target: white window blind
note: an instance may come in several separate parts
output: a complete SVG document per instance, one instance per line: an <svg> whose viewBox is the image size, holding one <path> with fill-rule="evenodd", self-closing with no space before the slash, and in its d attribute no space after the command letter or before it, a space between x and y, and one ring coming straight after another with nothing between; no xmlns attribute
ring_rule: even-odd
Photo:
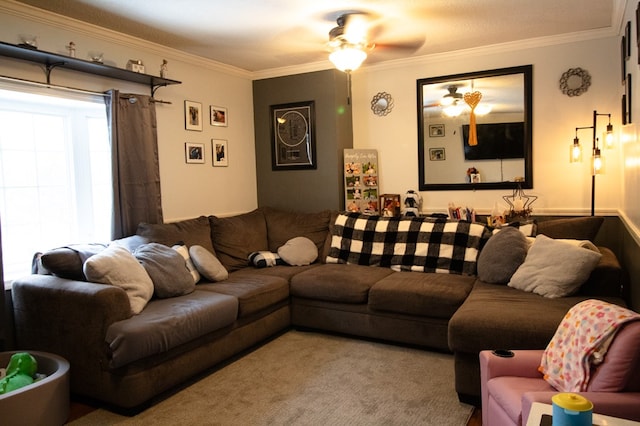
<svg viewBox="0 0 640 426"><path fill-rule="evenodd" d="M104 99L97 96L48 92L33 93L44 89L32 89L28 92L0 89L0 212L4 277L7 282L30 273L31 261L35 252L77 243L109 242L110 237L112 202L110 149Z"/></svg>

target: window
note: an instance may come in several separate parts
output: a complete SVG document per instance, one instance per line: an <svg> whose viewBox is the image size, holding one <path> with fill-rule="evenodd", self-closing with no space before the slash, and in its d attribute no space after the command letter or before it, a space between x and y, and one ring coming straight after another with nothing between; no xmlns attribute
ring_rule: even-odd
<svg viewBox="0 0 640 426"><path fill-rule="evenodd" d="M70 93L52 95L52 91L43 92L7 90L3 85L0 89L0 211L4 276L7 282L29 273L34 253L70 244L86 242L109 242L111 234L112 197L110 149L105 105L103 97Z"/></svg>

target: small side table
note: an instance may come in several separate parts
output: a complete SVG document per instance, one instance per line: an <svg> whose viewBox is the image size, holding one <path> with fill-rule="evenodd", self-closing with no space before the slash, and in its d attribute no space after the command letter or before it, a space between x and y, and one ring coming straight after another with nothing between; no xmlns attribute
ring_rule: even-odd
<svg viewBox="0 0 640 426"><path fill-rule="evenodd" d="M541 426L542 416L545 414L551 416L553 410L551 404L546 404L537 402L533 402L527 421L526 426ZM597 426L599 425L614 426L640 426L639 422L602 415L595 413L593 415L593 424Z"/></svg>
<svg viewBox="0 0 640 426"><path fill-rule="evenodd" d="M32 384L8 393L0 395L0 416L2 424L7 426L16 425L44 425L59 426L64 424L68 418L70 409L69 362L60 356L44 352L25 350L35 357L38 363L38 373L45 374L47 377ZM24 351L15 351L11 352L0 352L0 365L6 366L14 353Z"/></svg>

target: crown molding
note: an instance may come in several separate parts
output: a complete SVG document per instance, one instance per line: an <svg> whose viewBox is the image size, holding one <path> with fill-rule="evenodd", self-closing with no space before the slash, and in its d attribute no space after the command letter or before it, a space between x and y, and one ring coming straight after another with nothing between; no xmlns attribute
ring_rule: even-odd
<svg viewBox="0 0 640 426"><path fill-rule="evenodd" d="M94 38L128 48L135 47L159 56L181 61L211 70L247 79L253 79L253 73L249 71L178 50L111 30L99 26L51 12L11 0L0 1L0 13L32 21L36 23L74 32L86 36Z"/></svg>
<svg viewBox="0 0 640 426"><path fill-rule="evenodd" d="M617 32L610 28L571 33L555 36L549 36L515 41L459 50L388 61L375 64L366 65L361 68L362 72L374 71L424 65L461 59L467 59L480 56L505 54L526 49L532 49L585 41L618 36Z"/></svg>
<svg viewBox="0 0 640 426"><path fill-rule="evenodd" d="M618 36L618 24L612 23L613 26L601 29L527 39L478 47L399 59L370 64L364 63L357 73L363 73L390 69L403 68L410 66L418 66L488 55L504 54L525 49L531 49L572 43ZM328 60L299 66L285 67L253 72L252 76L254 80L298 74L315 71L330 69L334 66ZM623 17L614 16L614 21L620 21ZM619 15L616 8L614 15Z"/></svg>

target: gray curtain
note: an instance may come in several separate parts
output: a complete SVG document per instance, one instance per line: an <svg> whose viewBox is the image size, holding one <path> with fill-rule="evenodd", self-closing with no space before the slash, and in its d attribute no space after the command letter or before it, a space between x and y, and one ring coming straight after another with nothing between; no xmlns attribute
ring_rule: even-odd
<svg viewBox="0 0 640 426"><path fill-rule="evenodd" d="M135 234L139 222L162 223L163 219L161 203L160 182L157 140L157 127L155 105L151 97L142 95L121 94L116 90L111 90L107 99L107 111L111 142L114 203L112 226L112 238L116 239Z"/></svg>

